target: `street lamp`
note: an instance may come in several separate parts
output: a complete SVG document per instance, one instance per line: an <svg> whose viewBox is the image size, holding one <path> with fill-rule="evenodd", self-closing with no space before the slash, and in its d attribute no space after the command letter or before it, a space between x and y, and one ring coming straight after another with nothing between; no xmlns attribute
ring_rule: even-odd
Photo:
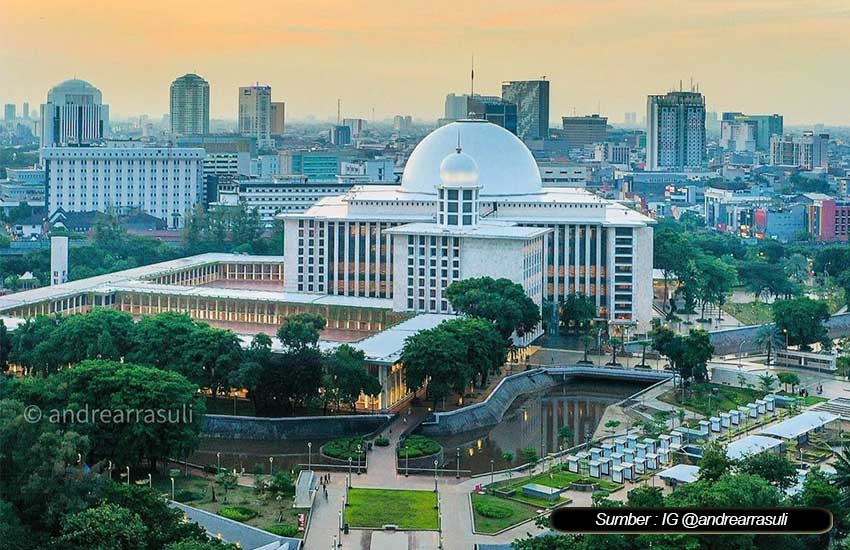
<svg viewBox="0 0 850 550"><path fill-rule="evenodd" d="M784 328L783 331L785 339L785 350L787 351L789 344L788 332L787 328Z"/></svg>
<svg viewBox="0 0 850 550"><path fill-rule="evenodd" d="M176 500L175 499L175 478L173 477L170 478L171 483L172 493L172 501Z"/></svg>
<svg viewBox="0 0 850 550"><path fill-rule="evenodd" d="M274 457L272 456L269 457L270 471L270 476L273 476L273 461Z"/></svg>
<svg viewBox="0 0 850 550"><path fill-rule="evenodd" d="M131 484L130 483L130 466L127 466L126 469L127 485Z"/></svg>
<svg viewBox="0 0 850 550"><path fill-rule="evenodd" d="M308 448L308 471L312 471L311 462L311 456L312 442L308 442L307 444Z"/></svg>
<svg viewBox="0 0 850 550"><path fill-rule="evenodd" d="M438 480L437 475L438 471L437 470L438 465L438 461L436 458L434 461L434 492L436 493L438 490Z"/></svg>
<svg viewBox="0 0 850 550"><path fill-rule="evenodd" d="M494 481L494 460L492 459L490 460L491 470L491 485Z"/></svg>
<svg viewBox="0 0 850 550"><path fill-rule="evenodd" d="M109 460L108 463L108 470L109 480L112 481L112 476L113 464L111 460Z"/></svg>
<svg viewBox="0 0 850 550"><path fill-rule="evenodd" d="M408 477L409 473L409 449L410 448L405 445L404 449L405 451L405 477Z"/></svg>
<svg viewBox="0 0 850 550"><path fill-rule="evenodd" d="M361 475L361 465L362 445L358 443L357 448L357 456L358 460L357 471L357 475Z"/></svg>
<svg viewBox="0 0 850 550"><path fill-rule="evenodd" d="M456 450L456 479L460 479L460 449L459 446Z"/></svg>
<svg viewBox="0 0 850 550"><path fill-rule="evenodd" d="M353 458L349 456L348 459L348 466L349 464L348 473L348 487L351 488L351 483L352 463Z"/></svg>
<svg viewBox="0 0 850 550"><path fill-rule="evenodd" d="M220 460L221 453L219 452L216 453L217 461L217 471L221 471Z"/></svg>
<svg viewBox="0 0 850 550"><path fill-rule="evenodd" d="M152 474L150 473L148 473L149 489L153 488L152 487Z"/></svg>

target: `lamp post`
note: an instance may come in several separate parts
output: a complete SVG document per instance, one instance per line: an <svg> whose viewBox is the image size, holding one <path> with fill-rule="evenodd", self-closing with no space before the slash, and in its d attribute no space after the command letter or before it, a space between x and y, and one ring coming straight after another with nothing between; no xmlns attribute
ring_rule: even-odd
<svg viewBox="0 0 850 550"><path fill-rule="evenodd" d="M173 477L170 478L171 483L172 495L172 501L176 500L175 499L175 478Z"/></svg>
<svg viewBox="0 0 850 550"><path fill-rule="evenodd" d="M436 458L434 461L434 492L437 493L438 489L438 479L437 475L438 473L437 469L438 465L438 461Z"/></svg>
<svg viewBox="0 0 850 550"><path fill-rule="evenodd" d="M221 453L219 452L216 453L217 461L217 472L221 470L220 459Z"/></svg>
<svg viewBox="0 0 850 550"><path fill-rule="evenodd" d="M456 479L460 479L460 449L459 446L456 450Z"/></svg>
<svg viewBox="0 0 850 550"><path fill-rule="evenodd" d="M409 473L409 448L405 445L404 449L405 451L405 477L408 477Z"/></svg>
<svg viewBox="0 0 850 550"><path fill-rule="evenodd" d="M783 330L785 341L785 350L787 351L789 344L788 332L787 328L784 328Z"/></svg>
<svg viewBox="0 0 850 550"><path fill-rule="evenodd" d="M308 442L307 444L308 448L308 471L312 471L311 462L311 456L312 442Z"/></svg>
<svg viewBox="0 0 850 550"><path fill-rule="evenodd" d="M357 475L361 475L361 465L362 445L358 443L357 448L357 456L358 460L357 471Z"/></svg>
<svg viewBox="0 0 850 550"><path fill-rule="evenodd" d="M492 459L490 460L491 470L491 485L494 481L494 460Z"/></svg>
<svg viewBox="0 0 850 550"><path fill-rule="evenodd" d="M150 473L148 473L149 490L150 489L152 488L152 474Z"/></svg>
<svg viewBox="0 0 850 550"><path fill-rule="evenodd" d="M273 461L274 457L272 456L269 457L270 471L270 476L273 476Z"/></svg>
<svg viewBox="0 0 850 550"><path fill-rule="evenodd" d="M131 484L130 483L130 466L127 466L126 469L127 485Z"/></svg>
<svg viewBox="0 0 850 550"><path fill-rule="evenodd" d="M109 480L112 481L112 476L113 464L111 460L109 460L108 463L108 472Z"/></svg>
<svg viewBox="0 0 850 550"><path fill-rule="evenodd" d="M349 489L351 487L351 483L352 463L352 457L348 456L348 466L349 464L348 473L348 479L347 484Z"/></svg>

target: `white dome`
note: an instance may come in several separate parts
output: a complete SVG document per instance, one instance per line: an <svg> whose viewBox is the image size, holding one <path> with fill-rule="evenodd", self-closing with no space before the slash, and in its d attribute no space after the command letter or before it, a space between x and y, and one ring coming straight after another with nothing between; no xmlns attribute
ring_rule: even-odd
<svg viewBox="0 0 850 550"><path fill-rule="evenodd" d="M480 196L529 194L541 192L542 184L538 167L530 151L515 135L501 127L483 120L461 120L439 128L428 135L417 145L407 162L402 178L402 189L409 192L436 194L436 187L441 183L441 166L444 159L457 148L459 140L464 154L474 160L478 169L478 183L481 187Z"/></svg>
<svg viewBox="0 0 850 550"><path fill-rule="evenodd" d="M439 171L442 184L447 187L468 187L475 186L479 178L479 171L477 163L471 156L464 152L459 146L455 152L451 153L443 159L440 165Z"/></svg>
<svg viewBox="0 0 850 550"><path fill-rule="evenodd" d="M102 104L102 95L99 89L95 87L88 82L80 79L71 79L62 82L52 88L48 92L48 102L56 104L74 103L79 104Z"/></svg>

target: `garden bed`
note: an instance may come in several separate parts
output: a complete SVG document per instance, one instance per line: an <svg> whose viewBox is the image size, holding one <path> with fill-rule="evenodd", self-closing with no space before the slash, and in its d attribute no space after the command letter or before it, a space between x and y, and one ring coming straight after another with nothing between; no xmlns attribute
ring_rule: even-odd
<svg viewBox="0 0 850 550"><path fill-rule="evenodd" d="M534 518L538 513L536 507L487 494L471 493L471 499L473 514L473 532L484 534L494 534Z"/></svg>

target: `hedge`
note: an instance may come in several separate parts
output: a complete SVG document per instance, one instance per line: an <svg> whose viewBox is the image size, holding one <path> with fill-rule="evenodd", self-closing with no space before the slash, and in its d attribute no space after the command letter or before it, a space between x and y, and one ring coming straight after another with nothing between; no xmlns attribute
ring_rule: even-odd
<svg viewBox="0 0 850 550"><path fill-rule="evenodd" d="M218 515L235 521L244 522L249 520L257 516L258 512L250 508L242 506L232 506L219 509Z"/></svg>
<svg viewBox="0 0 850 550"><path fill-rule="evenodd" d="M427 437L419 435L412 435L405 439L404 444L398 448L398 456L402 458L416 458L435 454L440 452L442 448L439 443Z"/></svg>

